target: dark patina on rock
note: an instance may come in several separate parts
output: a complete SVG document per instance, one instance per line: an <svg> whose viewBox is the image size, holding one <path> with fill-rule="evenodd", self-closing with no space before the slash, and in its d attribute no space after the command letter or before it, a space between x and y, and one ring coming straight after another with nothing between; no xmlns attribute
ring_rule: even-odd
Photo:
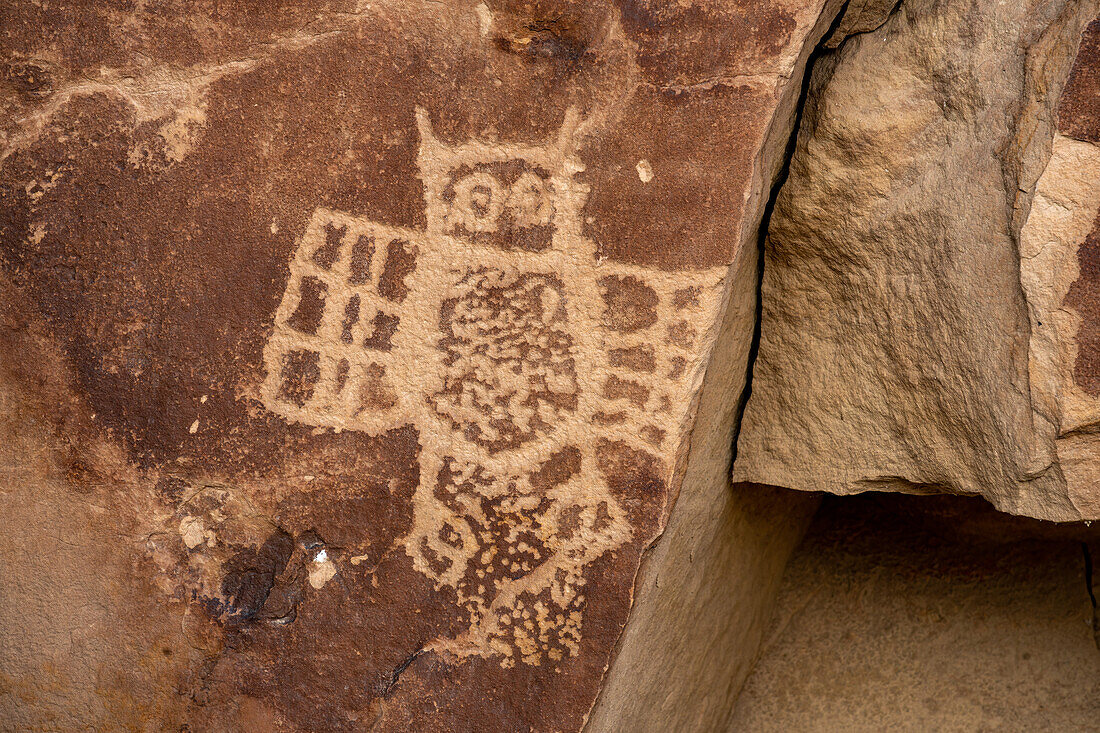
<svg viewBox="0 0 1100 733"><path fill-rule="evenodd" d="M1088 142L1100 143L1100 18L1090 23L1084 30L1078 52L1058 105L1058 129L1064 135Z"/></svg>
<svg viewBox="0 0 1100 733"><path fill-rule="evenodd" d="M1074 366L1074 381L1090 396L1100 396L1100 210L1090 234L1081 243L1077 252L1080 274L1067 295L1066 303L1076 309L1083 319L1076 335L1077 354ZM1087 26L1083 34L1077 56L1059 104L1059 130L1066 136L1100 145L1100 18Z"/></svg>
<svg viewBox="0 0 1100 733"><path fill-rule="evenodd" d="M774 2L676 8L659 3L455 3L310 6L242 4L206 16L182 3L156 12L19 8L4 30L4 146L0 192L0 245L11 388L35 405L54 392L65 396L65 408L26 419L48 423L50 460L62 466L65 486L102 504L129 541L111 557L153 586L138 604L165 616L175 643L198 651L173 657L162 686L173 705L152 703L142 719L199 730L574 730L583 726L627 617L642 551L655 539L669 510L759 151L777 101L776 84L815 13ZM146 610L122 621L139 629Z"/></svg>

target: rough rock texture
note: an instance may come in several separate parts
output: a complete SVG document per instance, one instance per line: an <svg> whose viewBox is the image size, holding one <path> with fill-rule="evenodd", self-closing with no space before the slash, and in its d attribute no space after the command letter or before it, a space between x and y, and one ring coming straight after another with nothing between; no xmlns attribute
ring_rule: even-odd
<svg viewBox="0 0 1100 733"><path fill-rule="evenodd" d="M734 472L735 479L844 494L873 490L982 494L1003 511L1062 521L1100 517L1094 432L1096 417L1092 322L1099 302L1092 292L1088 240L1097 212L1096 149L1087 139L1096 122L1095 24L1097 3L1054 0L1002 3L991 0L904 0L876 30L851 37L816 66L789 178L779 196L765 247L761 338Z"/></svg>
<svg viewBox="0 0 1100 733"><path fill-rule="evenodd" d="M754 487L729 490L730 447L755 316L757 227L783 158L807 58L839 7L837 2L455 2L8 5L1 31L0 270L0 518L9 541L0 546L0 722L12 730L579 730L604 686L591 728L666 729L684 719L711 730L725 718L754 653L782 568L814 501ZM627 625L639 565L667 522L671 528L642 573L634 619ZM669 660L697 658L695 676L667 685ZM716 340L724 358L707 367Z"/></svg>
<svg viewBox="0 0 1100 733"><path fill-rule="evenodd" d="M1032 395L1037 411L1045 416L1055 437L1055 450L1071 501L1083 517L1100 518L1100 440L1096 434L1100 424L1100 17L1089 24L1082 35L1079 51L1057 107L1056 128L1049 160L1037 184L1032 208L1021 234L1021 278L1031 312L1030 372Z"/></svg>
<svg viewBox="0 0 1100 733"><path fill-rule="evenodd" d="M1090 535L998 513L979 499L959 497L919 497L870 493L857 497L828 497L787 570L767 641L739 699L728 731L777 732L795 730L828 733L834 731L1095 731L1100 729L1100 645L1089 626L1095 617L1084 580L1084 562L1079 539L1090 538L1095 552L1100 530L1095 524Z"/></svg>

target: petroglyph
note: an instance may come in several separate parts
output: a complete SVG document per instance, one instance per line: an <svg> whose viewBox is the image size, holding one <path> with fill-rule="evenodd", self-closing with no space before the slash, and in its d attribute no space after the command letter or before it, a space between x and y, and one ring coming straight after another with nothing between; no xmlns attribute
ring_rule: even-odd
<svg viewBox="0 0 1100 733"><path fill-rule="evenodd" d="M312 426L377 433L412 423L419 432L421 481L413 497L413 528L402 541L415 566L441 589L451 589L470 626L459 638L436 640L431 647L457 655L499 655L503 666L576 656L585 605L585 566L629 541L632 532L622 501L608 487L607 476L621 470L652 469L667 483L685 430L723 290L725 267L670 273L597 258L596 243L582 236L581 212L589 189L574 178L584 168L574 154L579 117L568 113L557 138L542 146L475 141L452 147L435 138L426 112L418 109L419 169L426 189L426 230L401 229L326 209L316 210L291 260L289 281L264 352L266 375L260 394L266 408L290 421Z"/></svg>

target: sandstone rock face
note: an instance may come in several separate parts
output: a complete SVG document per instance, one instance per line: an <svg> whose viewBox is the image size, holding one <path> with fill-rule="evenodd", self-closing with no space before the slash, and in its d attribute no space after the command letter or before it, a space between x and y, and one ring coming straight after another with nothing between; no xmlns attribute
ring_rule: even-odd
<svg viewBox="0 0 1100 733"><path fill-rule="evenodd" d="M754 317L756 230L790 130L804 64L839 4L780 0L763 3L262 3L222 9L16 6L5 21L0 243L2 274L2 521L16 541L0 551L3 676L0 717L15 729L364 730L579 730L603 689L592 729L663 729L681 719L711 728L725 717L754 652L781 569L813 502L729 492L728 459ZM685 653L700 659L695 685L667 686L667 661ZM643 573L634 617L628 621L641 560L667 523L672 527ZM726 358L709 368L716 341Z"/></svg>
<svg viewBox="0 0 1100 733"><path fill-rule="evenodd" d="M1031 315L1030 377L1035 408L1050 422L1058 463L1064 475L1068 495L1075 508L1086 518L1100 517L1100 444L1095 433L1100 421L1100 272L1097 268L1100 249L1100 35L1100 18L1090 23L1081 36L1079 51L1057 108L1057 127L1047 165L1038 181L1030 215L1021 233L1021 276Z"/></svg>
<svg viewBox="0 0 1100 733"><path fill-rule="evenodd" d="M817 66L788 181L780 194L765 247L761 340L734 473L737 479L844 494L870 490L977 494L1004 511L1060 521L1100 518L1096 478L1096 368L1091 321L1096 318L1089 249L1097 219L1097 62L1094 2L913 2L902 2L877 30L851 38Z"/></svg>

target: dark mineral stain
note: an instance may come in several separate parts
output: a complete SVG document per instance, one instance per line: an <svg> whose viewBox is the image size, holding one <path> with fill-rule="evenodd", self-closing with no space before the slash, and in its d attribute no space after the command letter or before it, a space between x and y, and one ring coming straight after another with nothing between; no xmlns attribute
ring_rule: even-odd
<svg viewBox="0 0 1100 733"><path fill-rule="evenodd" d="M319 355L316 351L302 350L289 353L284 364L279 398L303 407L312 396L316 384L320 376Z"/></svg>
<svg viewBox="0 0 1100 733"><path fill-rule="evenodd" d="M375 238L365 235L360 235L352 245L349 266L349 283L354 285L368 282L370 278L370 268L375 247Z"/></svg>
<svg viewBox="0 0 1100 733"><path fill-rule="evenodd" d="M284 530L277 530L258 548L243 548L226 561L221 591L229 601L232 615L241 620L250 620L262 609L278 575L283 572L294 548L294 539Z"/></svg>
<svg viewBox="0 0 1100 733"><path fill-rule="evenodd" d="M607 479L613 491L626 493L633 492L645 495L652 495L663 489L663 482L660 478L660 461L650 454L630 447L624 442L601 439L597 446L597 466Z"/></svg>
<svg viewBox="0 0 1100 733"><path fill-rule="evenodd" d="M325 226L325 242L315 250L312 256L313 261L320 267L329 271L338 258L341 244L347 230L346 226L337 227L330 222Z"/></svg>
<svg viewBox="0 0 1100 733"><path fill-rule="evenodd" d="M652 373L656 368L656 357L654 349L651 345L646 344L624 348L614 348L609 351L609 361L612 366L624 368L637 372L646 373Z"/></svg>
<svg viewBox="0 0 1100 733"><path fill-rule="evenodd" d="M651 425L646 425L641 429L640 434L642 438L652 445L659 446L664 439L666 431Z"/></svg>
<svg viewBox="0 0 1100 733"><path fill-rule="evenodd" d="M530 477L531 484L536 490L547 491L554 487L567 481L581 469L581 453L577 448L569 447L557 452L541 465Z"/></svg>
<svg viewBox="0 0 1100 733"><path fill-rule="evenodd" d="M1100 212L1097 213L1092 231L1080 245L1077 254L1080 274L1067 293L1065 303L1076 309L1081 321L1076 337L1077 353L1074 366L1074 381L1087 393L1094 396L1100 395ZM1079 50L1059 104L1059 129L1065 135L1089 142L1100 143L1100 18L1088 25L1082 37Z"/></svg>
<svg viewBox="0 0 1100 733"><path fill-rule="evenodd" d="M668 326L667 338L670 343L685 349L691 349L694 345L696 334L695 328L686 321L679 321Z"/></svg>
<svg viewBox="0 0 1100 733"><path fill-rule="evenodd" d="M158 479L154 489L157 497L163 502L170 506L176 506L183 500L190 487L189 483L181 477L172 475L164 475Z"/></svg>
<svg viewBox="0 0 1100 733"><path fill-rule="evenodd" d="M604 383L603 397L610 400L626 400L632 403L635 409L643 409L650 393L650 389L644 385L628 380L623 379L611 374Z"/></svg>
<svg viewBox="0 0 1100 733"><path fill-rule="evenodd" d="M754 160L750 152L756 149L767 130L763 119L750 112L766 102L771 93L733 83L678 93L643 86L625 102L622 117L639 121L630 127L630 134L593 138L581 153L587 169L577 177L592 188L583 210L584 234L598 244L600 254L609 258L671 270L731 263L740 236L727 223L740 220L744 203L743 192L753 172ZM636 167L640 159L647 159L656 175L647 183L640 180Z"/></svg>
<svg viewBox="0 0 1100 733"><path fill-rule="evenodd" d="M386 298L395 302L402 302L408 293L408 288L404 282L405 278L415 270L417 253L416 248L406 241L402 240L394 240L388 243L387 256L378 285L378 293Z"/></svg>
<svg viewBox="0 0 1100 733"><path fill-rule="evenodd" d="M1083 35L1077 56L1059 102L1058 115L1058 128L1064 135L1085 141L1100 143L1100 18L1088 25Z"/></svg>
<svg viewBox="0 0 1100 733"><path fill-rule="evenodd" d="M411 6L396 26L388 13L356 15L354 32L325 33L329 3L248 0L216 7L166 0L156 3L15 3L1 32L19 59L48 47L58 66L4 67L4 85L28 100L102 67L129 69L142 57L156 70L255 58L251 71L231 70L205 89L205 118L182 159L134 160L141 145L160 139L160 120L136 127L133 106L112 94L77 95L56 110L36 140L5 159L0 177L0 267L20 288L74 375L71 389L95 420L96 436L116 443L132 465L152 477L179 470L245 480L258 501L280 495L276 531L257 547L234 547L221 585L239 618L272 621L224 627L224 649L195 668L193 725L198 729L273 729L218 716L246 704L297 730L443 730L573 730L582 726L627 615L641 548L654 539L667 497L663 465L650 454L604 440L597 448L598 468L631 519L631 542L586 566L584 628L578 655L553 666L502 668L498 657L454 660L430 652L409 658L422 640L457 638L469 625L453 596L415 568L399 540L409 529L420 436L408 425L378 436L314 431L270 415L250 396L263 380L262 351L288 277L294 242L319 206L421 231L426 227L414 109L425 106L441 136L459 144L493 131L503 140L542 143L555 137L570 106L587 115L606 111L606 98L623 98L610 123L586 137L578 154L587 169L577 180L590 186L584 229L612 259L676 269L729 262L760 132L770 119L770 100L730 86L694 93L654 88L723 72L786 42L788 20L765 3L696 10L649 2L623 3L628 41L604 40L612 16L607 2L491 1L495 32L510 46L457 44L452 26ZM382 294L400 302L413 254L362 238L352 244L351 276L366 281L372 259L387 257ZM606 315L613 327L639 330L652 323L655 294L640 282L618 282ZM301 581L304 534L314 527L340 562L339 575L319 593ZM317 354L303 351L285 365L290 388L281 398L303 403L318 375ZM531 484L548 488L580 471L580 452L568 448L537 468ZM363 400L392 405L376 364L362 382ZM157 482L156 495L170 505L180 501L188 485L169 476ZM668 175L643 184L633 170L642 154ZM512 247L538 250L550 235L533 229L516 235ZM270 41L300 33L318 34L287 50ZM636 54L644 79L639 88L626 84ZM640 352L622 356L624 369L649 364ZM335 256L328 238L320 265ZM307 471L317 477L306 489L299 477ZM204 430L187 433L196 414ZM132 23L117 23L121 4ZM91 478L74 462L81 483Z"/></svg>
<svg viewBox="0 0 1100 733"><path fill-rule="evenodd" d="M400 321L399 317L379 311L375 315L372 320L372 328L369 334L364 339L363 346L370 349L388 351L392 350L392 339L396 332Z"/></svg>
<svg viewBox="0 0 1100 733"><path fill-rule="evenodd" d="M315 334L324 316L327 285L316 277L308 276L302 278L300 301L296 309L287 322L293 328L305 334Z"/></svg>
<svg viewBox="0 0 1100 733"><path fill-rule="evenodd" d="M0 178L0 263L15 285L21 286L66 354L100 429L110 431L143 469L189 457L196 469L217 465L219 473L271 469L306 442L310 431L288 424L240 396L263 381L262 349L287 279L287 268L294 245L317 206L364 212L385 223L412 228L424 227L423 190L416 168L417 141L409 76L417 76L416 61L380 65L374 60L393 51L388 42L344 38L359 50L350 54L319 45L296 57L263 64L256 72L231 74L206 90L206 119L186 157L170 166L135 166L130 159L136 143L132 109L113 94L77 95L53 115L37 140L6 158ZM203 432L192 434L187 430L202 399ZM363 91L353 105L340 99L347 84ZM30 240L35 222L44 222L37 241ZM352 166L337 162L345 157L362 162ZM340 132L345 128L359 131L350 139Z"/></svg>
<svg viewBox="0 0 1100 733"><path fill-rule="evenodd" d="M534 2L504 0L493 3L493 43L498 50L517 56L529 64L545 63L570 67L593 59L591 47L598 39L602 20L607 14L602 2L581 4L560 0L538 0Z"/></svg>
<svg viewBox="0 0 1100 733"><path fill-rule="evenodd" d="M360 318L360 310L361 300L360 295L357 293L351 296L345 306L345 311L340 338L343 343L350 344L353 342L353 336L352 329L358 322Z"/></svg>
<svg viewBox="0 0 1100 733"><path fill-rule="evenodd" d="M593 413L592 418L593 424L603 426L622 424L626 422L629 416L626 411L617 411L613 413L600 411Z"/></svg>
<svg viewBox="0 0 1100 733"><path fill-rule="evenodd" d="M54 74L46 64L29 61L14 61L9 63L4 71L4 79L16 89L19 93L34 97L45 97L53 90L54 82Z"/></svg>
<svg viewBox="0 0 1100 733"><path fill-rule="evenodd" d="M1093 396L1100 395L1100 212L1098 212L1092 231L1081 244L1077 252L1080 274L1067 293L1065 303L1075 309L1082 320L1076 336L1077 353L1074 368L1074 380L1081 389Z"/></svg>
<svg viewBox="0 0 1100 733"><path fill-rule="evenodd" d="M709 77L720 77L728 72L774 56L788 42L797 22L785 9L769 3L744 4L738 3L669 3L656 0L619 0L624 30L638 48L637 60L648 80L658 85L697 82Z"/></svg>
<svg viewBox="0 0 1100 733"><path fill-rule="evenodd" d="M673 305L678 311L698 304L698 299L700 292L700 288L696 287L689 287L676 290L673 295Z"/></svg>
<svg viewBox="0 0 1100 733"><path fill-rule="evenodd" d="M523 28L521 33L497 36L495 40L497 47L504 51L521 55L533 60L548 59L576 62L584 56L586 49L583 40L569 35L569 27L556 18L529 22Z"/></svg>
<svg viewBox="0 0 1100 733"><path fill-rule="evenodd" d="M519 249L529 251L543 251L551 246L555 227L553 223L541 224L517 221L513 211L507 207L499 214L494 231L471 231L461 224L454 225L453 234L506 250ZM475 166L463 165L449 171L450 180L443 190L440 198L452 205L456 199L455 184L475 172L487 173L500 183L506 197L513 195L513 186L524 173L532 173L547 191L553 191L550 171L524 160L511 160L479 164ZM481 207L477 200L468 202L482 216L488 209ZM546 195L541 191L533 191L538 196ZM487 188L482 193L492 193Z"/></svg>
<svg viewBox="0 0 1100 733"><path fill-rule="evenodd" d="M384 410L389 409L395 405L397 401L384 379L385 375L385 368L379 364L373 363L365 367L360 386L359 400L363 408L370 410Z"/></svg>

